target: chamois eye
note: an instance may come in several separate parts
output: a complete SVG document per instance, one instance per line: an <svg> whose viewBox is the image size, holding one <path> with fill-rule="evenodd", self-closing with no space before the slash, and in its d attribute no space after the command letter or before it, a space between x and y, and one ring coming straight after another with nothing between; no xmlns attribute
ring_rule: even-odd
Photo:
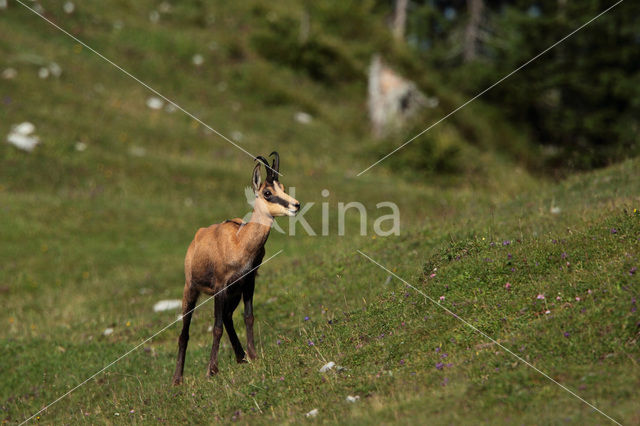
<svg viewBox="0 0 640 426"><path fill-rule="evenodd" d="M271 192L267 190L268 191L266 191L263 193L265 198L270 198L272 194L271 193Z"/></svg>

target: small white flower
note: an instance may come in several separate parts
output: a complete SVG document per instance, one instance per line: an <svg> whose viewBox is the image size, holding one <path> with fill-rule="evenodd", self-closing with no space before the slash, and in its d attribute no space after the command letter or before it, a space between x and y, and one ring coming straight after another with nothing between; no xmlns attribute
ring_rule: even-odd
<svg viewBox="0 0 640 426"><path fill-rule="evenodd" d="M114 331L114 329L112 328L107 328L102 332L103 336L107 336L111 335Z"/></svg>
<svg viewBox="0 0 640 426"><path fill-rule="evenodd" d="M76 150L80 152L82 152L86 150L87 146L85 143L81 142L76 142L75 147Z"/></svg>
<svg viewBox="0 0 640 426"><path fill-rule="evenodd" d="M319 413L319 410L316 408L317 409L313 409L304 415L307 417L310 418L316 417Z"/></svg>
<svg viewBox="0 0 640 426"><path fill-rule="evenodd" d="M352 403L353 403L357 402L360 398L361 397L357 395L355 396L348 395L346 398L346 401Z"/></svg>

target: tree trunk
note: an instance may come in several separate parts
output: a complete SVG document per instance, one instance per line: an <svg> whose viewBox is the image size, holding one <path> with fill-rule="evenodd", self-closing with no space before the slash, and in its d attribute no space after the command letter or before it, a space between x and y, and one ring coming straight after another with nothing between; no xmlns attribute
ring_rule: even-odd
<svg viewBox="0 0 640 426"><path fill-rule="evenodd" d="M477 58L477 50L480 27L484 5L482 0L467 0L467 4L469 16L468 22L466 28L463 56L466 63L474 60Z"/></svg>
<svg viewBox="0 0 640 426"><path fill-rule="evenodd" d="M392 32L394 37L398 40L403 40L405 32L406 24L406 13L408 4L408 0L395 0L395 5L394 16L392 26Z"/></svg>

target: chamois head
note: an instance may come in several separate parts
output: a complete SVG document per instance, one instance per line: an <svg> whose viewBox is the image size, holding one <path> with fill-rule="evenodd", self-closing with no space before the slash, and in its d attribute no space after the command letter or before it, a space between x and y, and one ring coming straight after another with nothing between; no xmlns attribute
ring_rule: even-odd
<svg viewBox="0 0 640 426"><path fill-rule="evenodd" d="M274 151L269 155L274 157L271 167L267 160L261 156L255 157L258 162L253 171L252 183L254 192L256 196L256 200L254 208L268 214L273 217L282 216L293 216L300 210L300 203L295 199L286 193L284 185L280 183L278 178L279 166L279 154ZM261 181L260 167L262 162L265 166L267 174L264 182Z"/></svg>

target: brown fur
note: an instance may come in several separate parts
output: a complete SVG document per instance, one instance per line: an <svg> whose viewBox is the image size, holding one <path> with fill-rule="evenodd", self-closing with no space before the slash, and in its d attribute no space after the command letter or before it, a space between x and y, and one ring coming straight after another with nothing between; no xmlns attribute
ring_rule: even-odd
<svg viewBox="0 0 640 426"><path fill-rule="evenodd" d="M211 375L218 372L218 348L225 326L238 363L246 362L245 353L234 329L232 315L242 297L244 304L244 315L247 337L247 355L251 360L257 357L253 339L253 324L254 320L252 303L257 268L261 263L265 253L264 246L269 235L274 216L292 215L299 210L301 204L284 192L284 186L276 180L260 182L260 163L254 168L253 185L256 196L253 213L248 223L236 218L198 230L187 251L184 264L185 270L185 282L182 307L183 317L183 327L178 341L179 345L177 364L173 379L174 385L182 382L186 350L189 337L189 329L192 313L200 293L215 295L213 342L210 360L207 374Z"/></svg>

